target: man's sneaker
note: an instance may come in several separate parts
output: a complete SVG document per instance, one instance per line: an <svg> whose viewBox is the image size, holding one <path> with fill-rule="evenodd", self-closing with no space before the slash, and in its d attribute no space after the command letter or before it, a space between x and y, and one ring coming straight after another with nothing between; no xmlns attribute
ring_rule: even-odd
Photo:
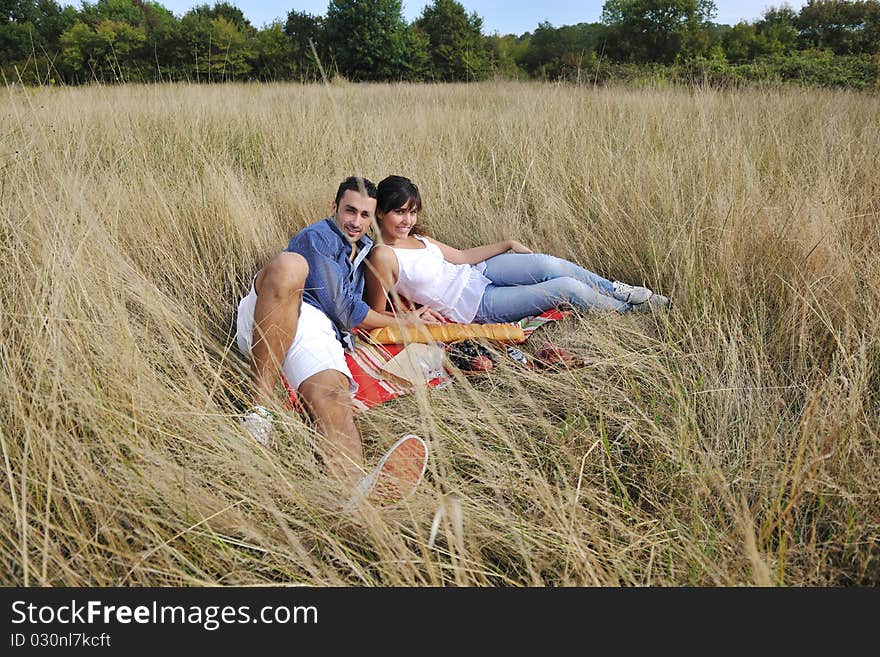
<svg viewBox="0 0 880 657"><path fill-rule="evenodd" d="M613 281L613 297L618 300L634 305L638 305L649 301L653 293L651 290L645 287L633 286L617 281Z"/></svg>
<svg viewBox="0 0 880 657"><path fill-rule="evenodd" d="M383 456L372 473L362 479L356 487L354 494L345 506L346 510L351 510L366 496L380 503L391 504L401 501L410 495L418 485L422 478L426 469L428 457L428 447L420 437L410 434L397 441Z"/></svg>
<svg viewBox="0 0 880 657"><path fill-rule="evenodd" d="M270 439L273 432L273 424L274 416L269 410L262 406L256 405L243 415L240 420L241 426L261 444L265 446L269 445Z"/></svg>

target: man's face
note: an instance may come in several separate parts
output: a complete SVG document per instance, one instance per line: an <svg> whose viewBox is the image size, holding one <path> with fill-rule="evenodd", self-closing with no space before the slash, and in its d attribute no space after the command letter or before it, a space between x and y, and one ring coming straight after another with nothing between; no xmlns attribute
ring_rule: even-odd
<svg viewBox="0 0 880 657"><path fill-rule="evenodd" d="M338 205L334 202L332 207L334 220L337 226L350 242L355 242L363 236L370 225L374 217L377 203L376 199L365 196L356 191L346 190L340 199Z"/></svg>

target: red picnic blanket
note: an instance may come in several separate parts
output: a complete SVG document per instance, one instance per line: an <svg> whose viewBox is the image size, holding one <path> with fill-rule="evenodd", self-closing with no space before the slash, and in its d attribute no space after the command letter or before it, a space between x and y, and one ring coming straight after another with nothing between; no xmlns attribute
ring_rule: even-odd
<svg viewBox="0 0 880 657"><path fill-rule="evenodd" d="M411 392L412 388L402 386L385 375L381 368L405 347L401 344L378 344L363 340L359 340L354 351L345 353L347 364L359 388L353 397L356 410L363 411L400 396ZM569 313L554 309L537 316L528 317L514 323L522 328L526 339L537 329L547 323L561 319ZM292 407L297 405L296 394L285 382ZM431 380L428 385L433 387L445 382L447 377L443 376Z"/></svg>

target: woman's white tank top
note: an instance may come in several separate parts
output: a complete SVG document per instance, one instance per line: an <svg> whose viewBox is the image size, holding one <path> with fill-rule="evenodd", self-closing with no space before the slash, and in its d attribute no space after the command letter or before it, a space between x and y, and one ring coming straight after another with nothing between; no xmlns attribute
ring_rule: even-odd
<svg viewBox="0 0 880 657"><path fill-rule="evenodd" d="M399 268L399 274L396 288L397 292L411 301L428 306L442 314L446 318L459 323L470 323L476 315L484 290L491 281L481 273L486 268L483 263L473 266L465 264L457 265L446 261L440 249L433 243L419 236L414 236L426 245L424 249L392 248L397 257Z"/></svg>

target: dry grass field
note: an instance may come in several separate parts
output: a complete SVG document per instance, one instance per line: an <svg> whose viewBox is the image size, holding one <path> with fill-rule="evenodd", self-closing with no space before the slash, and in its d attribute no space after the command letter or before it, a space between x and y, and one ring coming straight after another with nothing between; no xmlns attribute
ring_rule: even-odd
<svg viewBox="0 0 880 657"><path fill-rule="evenodd" d="M509 83L450 85L329 85L135 86L0 90L0 441L0 585L95 586L301 584L325 586L876 585L880 582L880 109L876 96L816 90L621 89ZM402 433L418 432L432 445L428 478L416 495L397 508L338 513L312 452L313 430L297 415L286 416L279 440L268 450L243 435L235 417L249 401L248 367L233 344L235 308L253 273L302 226L327 215L337 183L349 173L407 175L421 185L425 220L437 238L461 247L511 237L614 278L647 285L673 298L674 310L659 316L585 314L542 329L525 346L533 349L550 337L585 359L582 369L549 373L499 366L490 376L404 397L358 416L369 464Z"/></svg>

